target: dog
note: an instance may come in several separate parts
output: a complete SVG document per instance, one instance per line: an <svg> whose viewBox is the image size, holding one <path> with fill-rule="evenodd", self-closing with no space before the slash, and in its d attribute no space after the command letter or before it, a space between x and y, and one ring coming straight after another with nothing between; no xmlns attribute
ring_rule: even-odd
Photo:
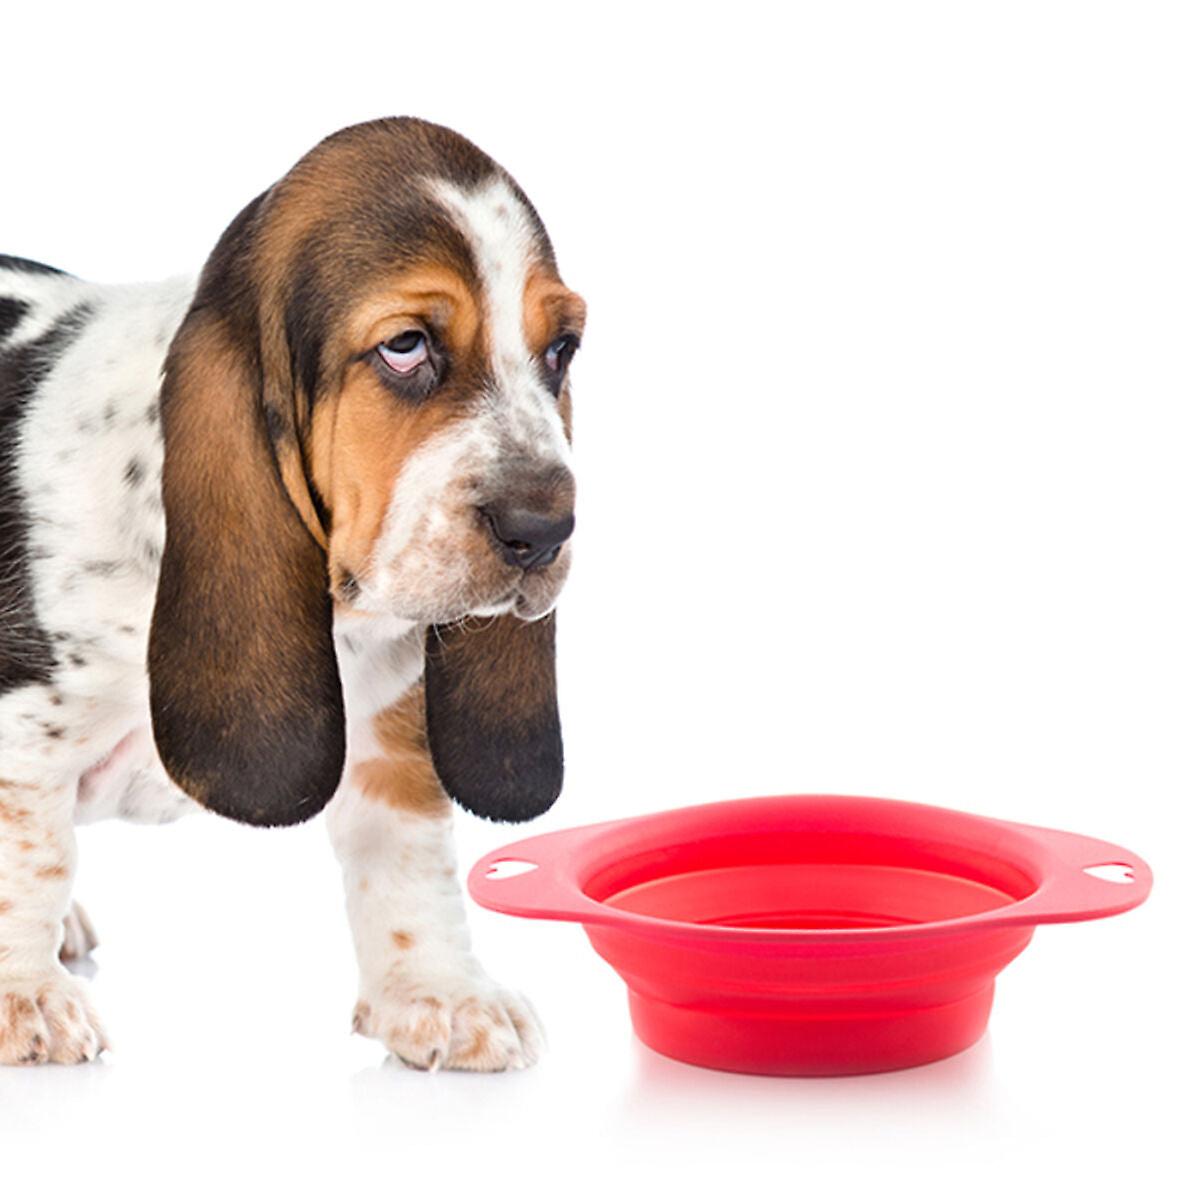
<svg viewBox="0 0 1200 1200"><path fill-rule="evenodd" d="M0 256L0 1064L73 1063L94 1059L108 1043L84 986L59 960L89 952L96 939L71 893L76 857L74 825L113 816L160 823L203 808L250 825L293 825L323 811L342 870L361 983L352 1026L413 1067L496 1071L530 1065L543 1045L539 1022L525 999L494 984L472 955L454 866L451 802L498 821L525 821L545 811L561 791L562 748L555 688L553 609L568 570L574 507L568 367L584 333L585 302L561 282L550 240L531 202L508 174L460 134L413 118L390 118L350 127L325 139L231 222L196 280L102 287L28 260Z"/></svg>

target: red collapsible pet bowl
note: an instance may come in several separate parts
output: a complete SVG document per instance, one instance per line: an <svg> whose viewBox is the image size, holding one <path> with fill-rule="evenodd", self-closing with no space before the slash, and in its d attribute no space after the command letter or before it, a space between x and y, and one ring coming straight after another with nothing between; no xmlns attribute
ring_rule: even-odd
<svg viewBox="0 0 1200 1200"><path fill-rule="evenodd" d="M720 802L556 832L513 843L482 857L469 874L469 891L482 906L513 915L580 922L595 949L626 981L634 1029L643 1042L667 1056L706 1067L764 1074L833 1075L891 1070L938 1060L971 1046L985 1031L997 973L1029 944L1035 925L1111 916L1141 904L1151 890L1151 871L1140 858L1115 845L1078 835L912 803L858 797L805 795ZM533 865L518 875L494 871L501 862Z"/></svg>

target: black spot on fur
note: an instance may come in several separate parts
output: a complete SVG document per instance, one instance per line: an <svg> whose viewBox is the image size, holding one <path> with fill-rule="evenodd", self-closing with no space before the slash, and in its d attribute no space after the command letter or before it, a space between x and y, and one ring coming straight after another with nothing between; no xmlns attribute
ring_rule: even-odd
<svg viewBox="0 0 1200 1200"><path fill-rule="evenodd" d="M49 682L56 660L47 634L37 620L30 579L29 517L17 476L16 450L27 405L35 392L91 317L91 306L81 304L62 317L42 336L0 354L0 613L0 694L23 685ZM0 267L23 262L0 257Z"/></svg>
<svg viewBox="0 0 1200 1200"><path fill-rule="evenodd" d="M124 473L124 479L127 486L131 488L137 488L145 479L146 471L144 463L139 458L133 458L127 463Z"/></svg>
<svg viewBox="0 0 1200 1200"><path fill-rule="evenodd" d="M67 274L57 268L38 262L18 257L0 254L0 269L5 269L17 271L28 274L39 274L62 275Z"/></svg>
<svg viewBox="0 0 1200 1200"><path fill-rule="evenodd" d="M145 417L146 423L153 426L158 424L160 418L159 405L157 400L148 406L145 412Z"/></svg>
<svg viewBox="0 0 1200 1200"><path fill-rule="evenodd" d="M29 306L25 302L13 297L3 296L0 300L0 341L6 340L29 310Z"/></svg>
<svg viewBox="0 0 1200 1200"><path fill-rule="evenodd" d="M115 401L109 401L104 410L103 415L103 420L106 428L111 428L115 422L117 413L117 409Z"/></svg>
<svg viewBox="0 0 1200 1200"><path fill-rule="evenodd" d="M83 667L87 665L87 659L83 656L76 652L71 652L67 657L72 666Z"/></svg>
<svg viewBox="0 0 1200 1200"><path fill-rule="evenodd" d="M42 728L48 738L59 740L64 737L66 730L60 726L47 723L43 723Z"/></svg>

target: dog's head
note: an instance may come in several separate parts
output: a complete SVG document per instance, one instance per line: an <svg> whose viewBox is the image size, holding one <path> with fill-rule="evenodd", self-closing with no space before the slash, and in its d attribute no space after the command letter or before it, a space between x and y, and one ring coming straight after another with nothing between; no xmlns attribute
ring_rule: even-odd
<svg viewBox="0 0 1200 1200"><path fill-rule="evenodd" d="M533 207L511 178L477 148L448 129L399 118L354 127L328 138L235 219L205 266L192 307L169 348L162 392L167 537L150 642L151 704L159 753L178 784L211 809L254 823L281 824L305 819L324 806L341 776L345 747L344 716L332 631L333 615L350 626L383 617L429 627L426 683L428 732L435 765L449 793L474 812L500 819L524 819L548 808L561 786L561 755L554 685L552 608L567 572L574 503L567 368L582 335L584 304L559 279L549 239Z"/></svg>

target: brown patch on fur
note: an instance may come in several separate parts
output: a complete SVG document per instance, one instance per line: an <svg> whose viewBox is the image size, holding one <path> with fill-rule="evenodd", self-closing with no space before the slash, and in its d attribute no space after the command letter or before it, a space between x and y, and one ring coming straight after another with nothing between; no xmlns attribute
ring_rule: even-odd
<svg viewBox="0 0 1200 1200"><path fill-rule="evenodd" d="M13 901L6 899L0 899L0 915L4 915L13 909Z"/></svg>
<svg viewBox="0 0 1200 1200"><path fill-rule="evenodd" d="M40 1019L37 1007L28 997L15 993L9 993L0 997L0 1063L25 1064L45 1062L49 1057L45 1039L39 1030Z"/></svg>
<svg viewBox="0 0 1200 1200"><path fill-rule="evenodd" d="M67 878L69 874L69 870L65 863L58 863L50 866L43 866L36 869L35 874L38 878L47 879L60 879Z"/></svg>
<svg viewBox="0 0 1200 1200"><path fill-rule="evenodd" d="M455 1055L456 1062L460 1060L465 1064L475 1063L482 1057L484 1050L488 1048L491 1031L486 1025L477 1025L472 1033L471 1039L465 1049Z"/></svg>
<svg viewBox="0 0 1200 1200"><path fill-rule="evenodd" d="M0 821L19 826L26 824L32 815L31 811L0 799Z"/></svg>
<svg viewBox="0 0 1200 1200"><path fill-rule="evenodd" d="M444 816L449 811L449 802L433 769L425 733L423 688L418 684L399 701L378 713L374 719L374 731L384 756L356 764L353 770L353 779L364 795L415 815L434 817Z"/></svg>
<svg viewBox="0 0 1200 1200"><path fill-rule="evenodd" d="M44 990L37 995L37 1004L51 1038L50 1060L59 1063L78 1063L86 1061L89 1056L87 1045L87 1027L81 1023L82 1013L78 1006L69 1001L64 1003L62 997L49 990ZM104 1039L99 1037L103 1049Z"/></svg>
<svg viewBox="0 0 1200 1200"><path fill-rule="evenodd" d="M349 315L337 338L344 343L337 349L344 355L372 348L417 323L433 328L450 350L461 357L470 352L480 331L481 312L478 297L471 283L458 272L445 264L422 262L396 274L387 286L375 291Z"/></svg>
<svg viewBox="0 0 1200 1200"><path fill-rule="evenodd" d="M523 331L531 353L535 358L541 356L556 337L568 332L582 338L588 310L582 297L565 287L556 274L540 266L529 273L523 299ZM568 441L572 440L572 412L569 388L564 386L559 398L559 407Z"/></svg>
<svg viewBox="0 0 1200 1200"><path fill-rule="evenodd" d="M541 268L530 272L526 282L523 300L523 328L526 341L532 353L539 354L558 336L568 332L582 338L587 312L586 304L580 296L566 287L557 276Z"/></svg>
<svg viewBox="0 0 1200 1200"><path fill-rule="evenodd" d="M6 1011L10 1027L17 1020L33 1016L36 1011L33 1001L27 997L15 994L9 994L6 998Z"/></svg>
<svg viewBox="0 0 1200 1200"><path fill-rule="evenodd" d="M424 1010L414 1021L411 1032L411 1039L417 1042L431 1041L439 1037L443 1028L445 1017L445 1004L435 997L424 997L418 1002Z"/></svg>
<svg viewBox="0 0 1200 1200"><path fill-rule="evenodd" d="M414 944L414 938L412 934L402 930L395 930L391 932L391 939L394 945L402 951L410 949Z"/></svg>

